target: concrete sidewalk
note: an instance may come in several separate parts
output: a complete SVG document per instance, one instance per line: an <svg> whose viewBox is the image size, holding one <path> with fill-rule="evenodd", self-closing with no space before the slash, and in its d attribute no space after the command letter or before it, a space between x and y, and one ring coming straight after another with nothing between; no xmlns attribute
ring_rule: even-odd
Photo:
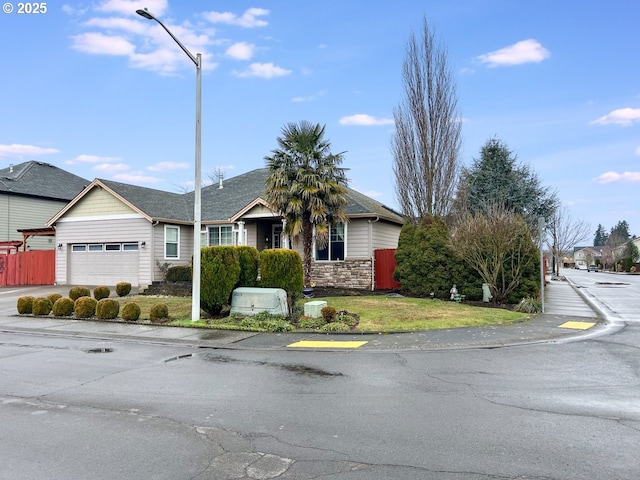
<svg viewBox="0 0 640 480"><path fill-rule="evenodd" d="M503 346L555 341L562 342L605 334L607 322L599 322L595 313L569 282L551 280L545 290L545 313L536 315L529 321L507 326L478 327L398 333L374 334L263 333L228 331L130 324L126 323L33 317L24 317L16 315L0 315L0 332L14 332L51 335L72 336L107 341L111 340L145 342L164 344L171 343L203 348L252 349L288 349L293 350L302 349L329 350L351 348L367 351L455 349L470 348L493 348Z"/></svg>

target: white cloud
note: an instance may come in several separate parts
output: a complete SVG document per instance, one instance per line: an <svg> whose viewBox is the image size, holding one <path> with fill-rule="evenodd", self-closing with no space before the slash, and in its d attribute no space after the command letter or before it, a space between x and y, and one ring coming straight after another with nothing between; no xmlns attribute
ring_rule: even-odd
<svg viewBox="0 0 640 480"><path fill-rule="evenodd" d="M164 172L178 170L184 170L189 168L190 164L183 162L160 162L156 164L148 167L147 166L147 170L155 172Z"/></svg>
<svg viewBox="0 0 640 480"><path fill-rule="evenodd" d="M640 122L640 108L621 108L623 109L618 109L589 123L592 124L598 124L602 125L611 124L615 124L625 126L629 126L635 122Z"/></svg>
<svg viewBox="0 0 640 480"><path fill-rule="evenodd" d="M155 177L145 175L141 172L133 172L129 173L124 173L113 175L113 179L118 181L134 183L157 183L161 181L161 180Z"/></svg>
<svg viewBox="0 0 640 480"><path fill-rule="evenodd" d="M387 125L394 124L394 120L390 118L377 118L367 114L355 114L348 116L343 117L338 121L342 125L374 126Z"/></svg>
<svg viewBox="0 0 640 480"><path fill-rule="evenodd" d="M50 148L45 148L29 145L16 144L4 145L0 144L0 157L13 158L19 158L50 154L59 153L58 149Z"/></svg>
<svg viewBox="0 0 640 480"><path fill-rule="evenodd" d="M550 52L543 47L539 42L533 39L528 39L516 43L512 45L477 57L480 62L487 64L491 67L517 65L527 63L538 63L544 60L550 56Z"/></svg>
<svg viewBox="0 0 640 480"><path fill-rule="evenodd" d="M595 182L600 183L640 183L640 172L629 172L619 173L610 171L605 173L604 173L594 179Z"/></svg>
<svg viewBox="0 0 640 480"><path fill-rule="evenodd" d="M636 155L640 156L640 146L636 148L635 153Z"/></svg>
<svg viewBox="0 0 640 480"><path fill-rule="evenodd" d="M74 158L66 161L65 164L72 165L78 164L97 163L112 163L120 161L121 159L117 157L104 157L92 155L81 154Z"/></svg>
<svg viewBox="0 0 640 480"><path fill-rule="evenodd" d="M105 0L97 5L96 10L107 12L114 12L127 15L134 14L136 10L146 8L155 15L161 15L166 11L168 3L167 0L146 0L142 1L138 0Z"/></svg>
<svg viewBox="0 0 640 480"><path fill-rule="evenodd" d="M212 23L220 23L239 26L249 28L262 27L268 25L267 21L258 18L269 14L269 10L258 8L249 8L240 16L230 12L216 12L214 11L205 13L204 17Z"/></svg>
<svg viewBox="0 0 640 480"><path fill-rule="evenodd" d="M324 91L320 91L316 93L316 94L304 97L304 96L295 97L291 99L291 102L296 103L308 102L317 100L320 97L325 95L327 93Z"/></svg>
<svg viewBox="0 0 640 480"><path fill-rule="evenodd" d="M245 42L238 42L228 47L225 53L228 57L239 60L250 60L255 52L255 45Z"/></svg>
<svg viewBox="0 0 640 480"><path fill-rule="evenodd" d="M135 46L124 37L112 35L106 35L94 32L87 32L72 37L73 43L71 47L84 53L94 54L115 55L122 55L127 56L133 54L135 50Z"/></svg>
<svg viewBox="0 0 640 480"><path fill-rule="evenodd" d="M240 72L234 72L235 75L239 77L257 77L269 79L271 78L289 75L292 71L277 66L272 63L252 63L247 70Z"/></svg>
<svg viewBox="0 0 640 480"><path fill-rule="evenodd" d="M129 171L131 167L129 165L120 163L102 163L93 167L93 171L107 173L111 174L115 172L124 172Z"/></svg>

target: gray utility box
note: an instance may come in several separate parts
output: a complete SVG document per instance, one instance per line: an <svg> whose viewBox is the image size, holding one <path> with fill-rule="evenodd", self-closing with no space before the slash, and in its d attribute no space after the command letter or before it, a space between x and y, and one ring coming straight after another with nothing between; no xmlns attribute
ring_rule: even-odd
<svg viewBox="0 0 640 480"><path fill-rule="evenodd" d="M265 311L271 314L278 315L288 316L288 310L287 295L284 289L274 288L240 287L232 291L232 297L230 315L237 314L251 316Z"/></svg>

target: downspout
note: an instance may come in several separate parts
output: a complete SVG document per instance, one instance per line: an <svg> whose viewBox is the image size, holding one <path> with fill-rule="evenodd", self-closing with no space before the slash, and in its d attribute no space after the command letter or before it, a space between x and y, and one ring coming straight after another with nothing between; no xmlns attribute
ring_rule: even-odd
<svg viewBox="0 0 640 480"><path fill-rule="evenodd" d="M155 278L155 261L154 263L155 257L155 227L161 222L157 221L152 221L151 226L150 250L149 257L150 255L150 265L151 277L150 279L152 285Z"/></svg>
<svg viewBox="0 0 640 480"><path fill-rule="evenodd" d="M369 230L368 247L370 253L371 269L371 291L375 291L375 260L373 252L373 241L372 243L373 226L372 224L379 221L379 217L376 217L375 220L368 219L369 226Z"/></svg>

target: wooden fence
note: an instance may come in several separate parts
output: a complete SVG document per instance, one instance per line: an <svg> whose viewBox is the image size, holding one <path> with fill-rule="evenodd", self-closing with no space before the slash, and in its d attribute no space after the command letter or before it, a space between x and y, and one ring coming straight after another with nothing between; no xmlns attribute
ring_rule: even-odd
<svg viewBox="0 0 640 480"><path fill-rule="evenodd" d="M395 254L395 249L378 249L374 251L375 273L375 289L382 290L389 290L398 289L402 286L393 279L393 273L396 267Z"/></svg>
<svg viewBox="0 0 640 480"><path fill-rule="evenodd" d="M44 250L42 251L33 251L19 252L11 254L0 254L0 286L35 285L53 285L55 282L55 250Z"/></svg>

